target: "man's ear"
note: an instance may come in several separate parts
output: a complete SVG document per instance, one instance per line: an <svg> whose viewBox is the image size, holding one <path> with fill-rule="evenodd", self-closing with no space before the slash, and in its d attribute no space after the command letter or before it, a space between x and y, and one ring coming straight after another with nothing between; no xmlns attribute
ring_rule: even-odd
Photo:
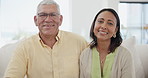
<svg viewBox="0 0 148 78"><path fill-rule="evenodd" d="M60 27L63 21L63 17L64 16L60 15Z"/></svg>
<svg viewBox="0 0 148 78"><path fill-rule="evenodd" d="M34 22L36 26L38 26L37 21L37 16L34 16Z"/></svg>

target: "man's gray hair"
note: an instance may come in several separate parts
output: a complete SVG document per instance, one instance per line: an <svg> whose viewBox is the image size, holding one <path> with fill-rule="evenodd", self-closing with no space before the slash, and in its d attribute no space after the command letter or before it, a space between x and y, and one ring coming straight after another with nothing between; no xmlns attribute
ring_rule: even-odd
<svg viewBox="0 0 148 78"><path fill-rule="evenodd" d="M60 9L59 4L58 4L53 0L44 0L40 2L37 8L37 14L39 10L41 5L49 5L53 4L56 5L57 9L60 15Z"/></svg>

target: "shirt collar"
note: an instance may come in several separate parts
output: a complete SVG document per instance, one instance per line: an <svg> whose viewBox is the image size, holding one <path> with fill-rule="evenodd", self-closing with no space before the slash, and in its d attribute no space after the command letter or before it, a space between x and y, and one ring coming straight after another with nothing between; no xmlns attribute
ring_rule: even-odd
<svg viewBox="0 0 148 78"><path fill-rule="evenodd" d="M38 32L37 37L37 39L41 44L43 47L46 47L47 45L43 43L42 39L40 37ZM56 37L57 42L59 43L61 38L61 31L59 29L58 35Z"/></svg>

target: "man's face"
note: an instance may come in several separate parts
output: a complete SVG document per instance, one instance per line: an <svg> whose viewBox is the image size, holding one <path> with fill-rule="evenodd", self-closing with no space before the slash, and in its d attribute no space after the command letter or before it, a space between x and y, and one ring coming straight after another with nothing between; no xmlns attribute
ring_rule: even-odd
<svg viewBox="0 0 148 78"><path fill-rule="evenodd" d="M40 34L40 35L45 36L53 36L57 35L59 28L60 24L61 25L63 17L61 16L63 15L60 15L58 10L56 6L53 4L49 4L51 5L41 5L38 11L38 15L34 17L34 20L37 27L38 25L38 27Z"/></svg>

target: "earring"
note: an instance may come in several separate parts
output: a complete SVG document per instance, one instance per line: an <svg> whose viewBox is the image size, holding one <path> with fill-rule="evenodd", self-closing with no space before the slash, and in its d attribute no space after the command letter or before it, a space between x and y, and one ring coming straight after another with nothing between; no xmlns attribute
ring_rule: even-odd
<svg viewBox="0 0 148 78"><path fill-rule="evenodd" d="M113 37L116 38L116 34L113 34Z"/></svg>

